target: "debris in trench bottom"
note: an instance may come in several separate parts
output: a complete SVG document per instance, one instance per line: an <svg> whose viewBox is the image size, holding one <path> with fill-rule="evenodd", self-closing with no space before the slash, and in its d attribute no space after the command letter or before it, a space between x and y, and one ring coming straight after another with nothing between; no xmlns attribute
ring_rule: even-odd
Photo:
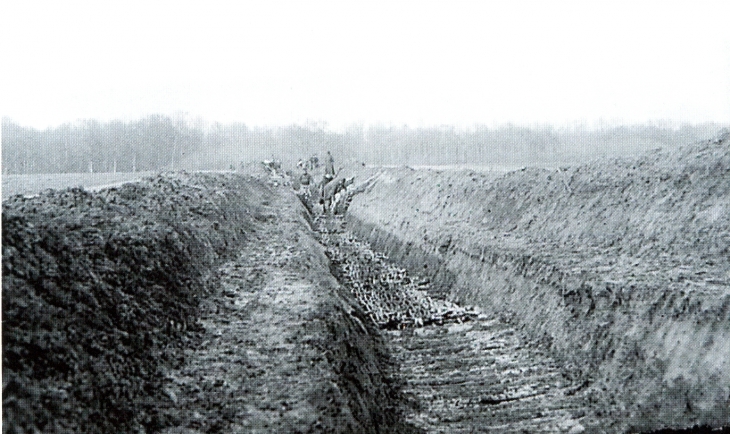
<svg viewBox="0 0 730 434"><path fill-rule="evenodd" d="M434 299L427 295L428 281L410 279L405 269L388 263L385 255L372 251L367 243L358 240L346 229L342 216L317 216L314 221L327 255L335 267L336 276L352 293L375 323L383 329L399 329L409 327L420 327L431 324L460 323L474 319L480 314L475 307L463 307L446 300Z"/></svg>

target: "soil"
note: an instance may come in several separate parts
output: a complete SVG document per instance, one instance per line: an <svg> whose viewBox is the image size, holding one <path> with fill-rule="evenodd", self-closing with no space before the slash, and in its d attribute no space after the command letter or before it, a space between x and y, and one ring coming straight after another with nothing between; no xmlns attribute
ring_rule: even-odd
<svg viewBox="0 0 730 434"><path fill-rule="evenodd" d="M440 171L372 168L354 173L361 183L348 212L349 227L362 240L369 240L376 250L433 282L430 293L460 303L475 304L491 316L506 318L564 366L574 366L574 375L614 406L592 409L591 417L604 418L606 408L617 409L608 419L619 424L607 432L730 426L730 212L730 137L726 134L710 141L692 145L670 154L659 150L634 159L600 160L581 166L549 170L528 168L503 175L468 171Z"/></svg>
<svg viewBox="0 0 730 434"><path fill-rule="evenodd" d="M266 212L269 218L257 228L254 236L234 259L222 265L216 272L217 291L203 306L201 343L187 351L186 363L166 373L164 390L173 401L164 412L175 424L163 433L225 432L230 433L318 432L344 433L416 432L400 419L400 384L394 376L395 368L377 328L330 274L328 260L304 217L304 207L286 187L273 192Z"/></svg>
<svg viewBox="0 0 730 434"><path fill-rule="evenodd" d="M46 192L30 198L15 196L3 204L3 433L46 432L332 432L418 432L403 420L402 383L377 327L330 273L329 262L312 231L306 210L288 186L232 174L167 174L95 193L78 188Z"/></svg>
<svg viewBox="0 0 730 434"><path fill-rule="evenodd" d="M184 347L195 338L198 302L208 292L207 277L210 267L232 255L260 217L259 204L269 189L260 181L227 175L165 175L95 193L78 188L48 191L32 198L17 196L3 202L2 224L3 404L3 432L122 432L152 430L164 423L157 414L158 401L163 398L160 387L160 369L180 362Z"/></svg>
<svg viewBox="0 0 730 434"><path fill-rule="evenodd" d="M313 217L293 192L285 174L166 174L94 193L77 188L12 198L3 203L3 433L42 432L160 432L164 433L267 432L396 433L455 432L635 432L665 429L707 429L730 424L730 184L730 137L689 146L677 154L652 153L638 159L611 160L555 171L527 169L506 174L402 169L358 169L347 216Z"/></svg>
<svg viewBox="0 0 730 434"><path fill-rule="evenodd" d="M483 432L516 433L583 432L587 429L609 429L611 419L591 417L592 409L602 408L607 416L611 415L610 405L587 393L586 384L519 334L515 326L504 320L477 313L470 307L462 307L441 299L427 296L429 285L420 278L413 277L392 263L384 255L373 252L367 243L355 239L346 229L346 225L328 223L321 238L333 263L333 271L369 313L373 322L380 326L398 363L398 374L405 383L405 393L411 404L404 416L405 421L428 433L460 433Z"/></svg>

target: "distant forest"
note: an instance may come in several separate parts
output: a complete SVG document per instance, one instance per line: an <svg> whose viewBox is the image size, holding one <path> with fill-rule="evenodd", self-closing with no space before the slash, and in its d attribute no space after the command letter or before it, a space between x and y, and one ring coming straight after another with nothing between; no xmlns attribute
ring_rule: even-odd
<svg viewBox="0 0 730 434"><path fill-rule="evenodd" d="M657 123L593 128L580 124L565 127L504 125L496 127L476 126L470 128L393 126L384 124L353 125L343 131L331 131L324 123L270 127L250 127L242 123L208 124L199 119L191 120L183 116L154 115L130 122L86 120L41 130L22 126L7 118L2 119L2 173L10 174L96 172L122 172L187 169L226 169L260 159L279 159L287 165L330 150L338 162L360 162L379 165L462 165L487 167L508 166L547 166L576 163L601 156L626 156L661 147L670 148L714 137L725 125L716 123L686 124Z"/></svg>

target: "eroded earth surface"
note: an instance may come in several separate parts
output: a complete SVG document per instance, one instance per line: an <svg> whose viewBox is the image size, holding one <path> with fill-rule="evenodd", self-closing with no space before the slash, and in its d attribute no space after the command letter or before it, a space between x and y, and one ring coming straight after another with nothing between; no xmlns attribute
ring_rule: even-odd
<svg viewBox="0 0 730 434"><path fill-rule="evenodd" d="M404 417L410 423L428 433L519 432L583 432L587 427L593 430L604 430L610 423L610 411L605 405L586 393L585 385L565 366L548 356L518 333L517 329L506 320L481 314L472 307L462 307L428 295L428 284L421 279L409 277L405 271L388 262L386 257L371 250L367 243L356 240L339 219L318 225L327 229L321 238L335 267L335 274L372 315L374 321L381 317L398 317L398 322L380 322L399 367L398 373L405 382L404 392L411 404ZM430 310L419 314L420 321L412 320L424 299Z"/></svg>

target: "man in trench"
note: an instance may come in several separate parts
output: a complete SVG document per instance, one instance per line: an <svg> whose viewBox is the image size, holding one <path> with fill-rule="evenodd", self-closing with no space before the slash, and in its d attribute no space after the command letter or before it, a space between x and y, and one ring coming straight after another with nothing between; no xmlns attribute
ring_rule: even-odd
<svg viewBox="0 0 730 434"><path fill-rule="evenodd" d="M301 186L301 193L297 192L304 201L311 209L311 199L310 188L313 179L311 175L308 171L306 167L304 167L303 172L298 178L298 182Z"/></svg>
<svg viewBox="0 0 730 434"><path fill-rule="evenodd" d="M319 199L318 203L323 206L323 212L327 213L328 204L326 203L328 194L326 191L327 185L330 184L335 177L334 160L330 152L331 151L327 151L327 155L325 159L325 169L323 177L321 182L319 185Z"/></svg>
<svg viewBox="0 0 730 434"><path fill-rule="evenodd" d="M334 160L329 150L327 153L325 164L324 180L325 180L324 184L326 184L333 180L335 176Z"/></svg>
<svg viewBox="0 0 730 434"><path fill-rule="evenodd" d="M331 212L335 214L343 214L346 210L348 198L350 193L348 189L354 182L354 177L344 178L340 185L335 191L334 196L331 203Z"/></svg>
<svg viewBox="0 0 730 434"><path fill-rule="evenodd" d="M312 181L312 177L308 172L307 168L304 168L303 173L300 175L299 180L300 184L306 188L308 188L310 184Z"/></svg>

